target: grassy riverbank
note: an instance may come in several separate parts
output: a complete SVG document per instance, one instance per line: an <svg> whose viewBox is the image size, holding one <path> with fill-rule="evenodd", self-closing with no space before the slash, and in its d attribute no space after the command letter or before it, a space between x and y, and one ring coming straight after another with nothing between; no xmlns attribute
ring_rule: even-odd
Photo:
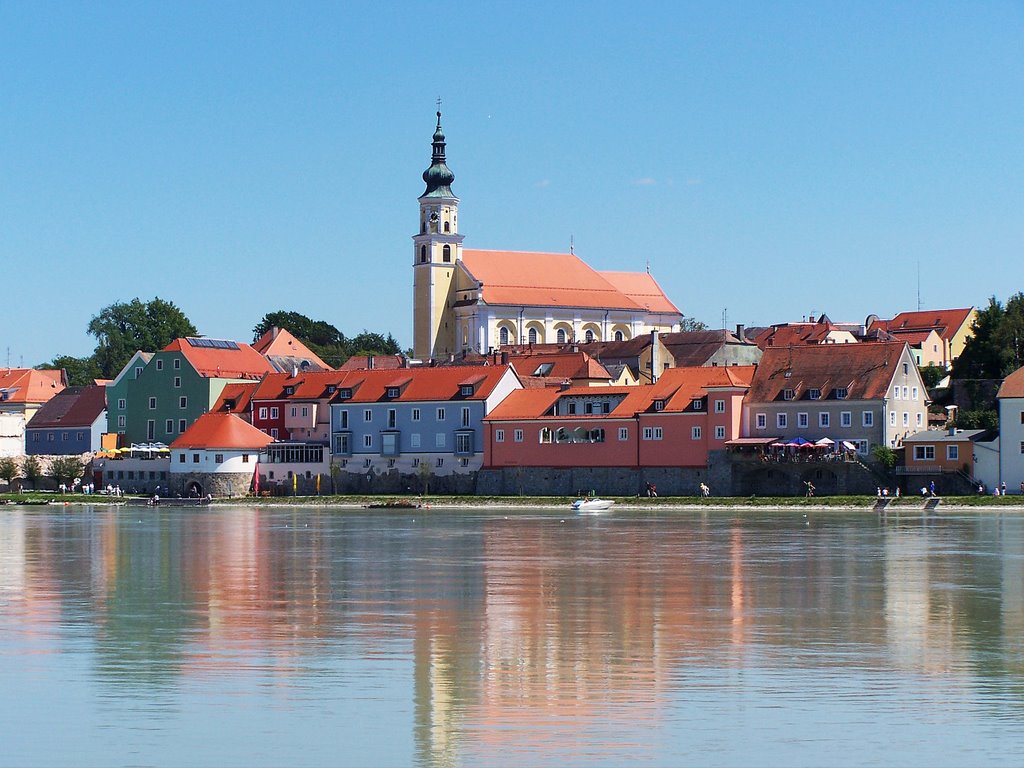
<svg viewBox="0 0 1024 768"><path fill-rule="evenodd" d="M401 511L399 504L411 503L440 508L522 507L535 508L567 507L576 497L526 496L501 497L495 496L401 496L323 495L221 499L213 499L213 505L310 506L366 507L374 504L383 511ZM664 497L650 498L634 497L613 497L617 507L638 510L714 507L759 508L793 507L800 508L852 508L873 509L880 500L873 496L759 497ZM0 493L0 501L16 504L64 503L102 505L125 503L138 504L144 497L110 497L103 495L63 494L48 492ZM1024 508L1024 496L944 496L939 499L939 507ZM915 496L887 499L886 509L920 509L928 499ZM165 498L163 504L174 506L174 500ZM380 507L395 502L395 507Z"/></svg>

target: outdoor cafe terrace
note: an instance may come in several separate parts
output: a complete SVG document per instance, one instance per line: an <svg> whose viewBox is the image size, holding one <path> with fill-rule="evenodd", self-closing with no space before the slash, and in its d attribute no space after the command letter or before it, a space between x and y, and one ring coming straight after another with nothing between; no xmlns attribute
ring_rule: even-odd
<svg viewBox="0 0 1024 768"><path fill-rule="evenodd" d="M786 441L778 437L757 438L738 438L727 442L726 445L732 457L736 460L767 463L854 462L858 461L856 444L848 441L837 442L825 437L813 442L804 438L799 437Z"/></svg>

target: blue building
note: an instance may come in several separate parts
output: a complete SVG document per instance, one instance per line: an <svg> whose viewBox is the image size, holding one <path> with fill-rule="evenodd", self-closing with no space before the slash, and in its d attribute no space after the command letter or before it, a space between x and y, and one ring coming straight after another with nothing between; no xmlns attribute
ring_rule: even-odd
<svg viewBox="0 0 1024 768"><path fill-rule="evenodd" d="M27 424L25 442L27 455L74 455L99 451L101 446L101 436L107 430L106 387L98 384L85 387L67 387L42 406Z"/></svg>
<svg viewBox="0 0 1024 768"><path fill-rule="evenodd" d="M405 475L416 475L429 471L433 475L468 474L480 469L483 461L482 419L512 391L523 386L510 365L465 367L430 367L389 370L352 370L338 385L331 407L331 442L332 464L343 472L366 475L394 472Z"/></svg>

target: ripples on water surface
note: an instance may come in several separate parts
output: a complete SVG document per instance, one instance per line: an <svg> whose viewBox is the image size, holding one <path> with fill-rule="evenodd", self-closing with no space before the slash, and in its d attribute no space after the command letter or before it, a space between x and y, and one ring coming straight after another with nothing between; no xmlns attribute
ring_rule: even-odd
<svg viewBox="0 0 1024 768"><path fill-rule="evenodd" d="M878 517L871 513L727 510L573 517L564 511L371 514L346 510L221 508L197 510L9 506L0 509L0 715L3 765L416 765L420 766L529 765L1004 765L1024 763L1024 526L1018 517L996 514Z"/></svg>

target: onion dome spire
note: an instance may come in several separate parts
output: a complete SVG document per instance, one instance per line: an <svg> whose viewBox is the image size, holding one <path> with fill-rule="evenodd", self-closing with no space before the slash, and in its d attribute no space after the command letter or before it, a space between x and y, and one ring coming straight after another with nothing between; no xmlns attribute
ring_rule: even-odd
<svg viewBox="0 0 1024 768"><path fill-rule="evenodd" d="M426 189L422 197L455 197L450 185L456 177L446 164L445 151L445 138L441 124L441 112L438 110L436 127L432 141L432 155L430 167L424 172L422 177L426 185Z"/></svg>

